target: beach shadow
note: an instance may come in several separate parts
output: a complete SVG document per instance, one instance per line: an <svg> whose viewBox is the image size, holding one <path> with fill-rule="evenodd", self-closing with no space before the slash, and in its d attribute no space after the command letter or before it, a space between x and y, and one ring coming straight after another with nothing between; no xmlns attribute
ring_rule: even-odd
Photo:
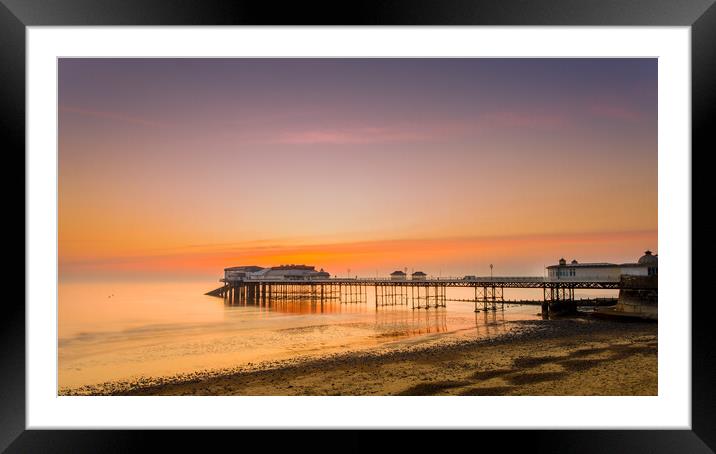
<svg viewBox="0 0 716 454"><path fill-rule="evenodd" d="M568 374L565 372L545 372L543 373L525 373L508 377L509 382L514 385L525 385L549 381L559 380L565 378Z"/></svg>
<svg viewBox="0 0 716 454"><path fill-rule="evenodd" d="M575 372L588 370L601 364L612 360L612 358L604 358L600 359L573 359L565 360L558 363L567 370L571 372Z"/></svg>
<svg viewBox="0 0 716 454"><path fill-rule="evenodd" d="M427 396L434 395L441 391L448 389L470 385L473 383L465 381L439 381L441 382L420 383L422 384L415 385L397 394L397 395L410 396Z"/></svg>
<svg viewBox="0 0 716 454"><path fill-rule="evenodd" d="M478 371L469 377L476 380L487 380L499 377L515 372L514 369L497 369L493 370Z"/></svg>
<svg viewBox="0 0 716 454"><path fill-rule="evenodd" d="M470 388L465 390L459 393L460 396L500 396L508 394L512 390L512 386L496 386L494 387Z"/></svg>
<svg viewBox="0 0 716 454"><path fill-rule="evenodd" d="M618 346L614 346L611 350L613 359L620 359L629 357L638 354L654 354L658 353L658 349L654 346L644 345L622 345Z"/></svg>
<svg viewBox="0 0 716 454"><path fill-rule="evenodd" d="M569 354L570 357L576 357L576 358L593 355L611 351L609 347L600 347L598 348L593 348L577 350Z"/></svg>
<svg viewBox="0 0 716 454"><path fill-rule="evenodd" d="M565 357L551 356L544 356L542 357L523 357L517 358L513 360L513 364L517 369L526 368L532 368L546 364L553 363L562 359Z"/></svg>

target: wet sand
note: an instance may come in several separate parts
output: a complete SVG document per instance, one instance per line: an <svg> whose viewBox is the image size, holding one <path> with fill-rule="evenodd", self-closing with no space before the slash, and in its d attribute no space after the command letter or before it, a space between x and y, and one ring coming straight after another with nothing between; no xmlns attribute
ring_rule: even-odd
<svg viewBox="0 0 716 454"><path fill-rule="evenodd" d="M657 324L650 322L620 322L585 318L511 322L512 332L488 339L472 340L446 338L434 343L336 355L317 360L298 360L260 365L253 370L217 371L127 383L118 383L61 393L108 395L426 395L657 395Z"/></svg>

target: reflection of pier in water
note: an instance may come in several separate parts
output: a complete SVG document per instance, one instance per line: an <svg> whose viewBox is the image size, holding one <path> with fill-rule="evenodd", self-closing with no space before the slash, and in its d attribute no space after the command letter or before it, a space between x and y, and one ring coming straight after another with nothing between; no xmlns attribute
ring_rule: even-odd
<svg viewBox="0 0 716 454"><path fill-rule="evenodd" d="M303 298L290 299L286 297L278 298L255 299L251 300L234 297L234 299L224 298L224 304L229 307L252 307L264 311L270 311L295 314L320 314L343 313L363 313L367 312L367 306L363 304L344 304L337 298L318 300L314 300Z"/></svg>
<svg viewBox="0 0 716 454"><path fill-rule="evenodd" d="M377 330L381 332L380 336L387 337L396 337L423 334L446 332L448 329L446 309L442 308L432 311L413 311L400 307L385 307L375 311L375 326Z"/></svg>
<svg viewBox="0 0 716 454"><path fill-rule="evenodd" d="M493 335L504 332L505 320L504 311L483 311L480 313L475 311L475 326L478 335Z"/></svg>
<svg viewBox="0 0 716 454"><path fill-rule="evenodd" d="M404 305L381 305L375 307L375 327L381 337L399 337L447 332L449 328L447 308L441 306L430 311L416 310L411 310ZM233 299L225 297L224 302L227 307L249 307L261 310L293 314L307 314L368 313L368 306L364 304L346 304L342 301L338 292L331 298L317 299L310 299L309 294L292 293L298 298L289 300L289 294L276 295L272 293L271 297L251 299L240 298L238 294L233 294ZM478 335L491 335L503 332L505 319L504 312L488 310L475 312L475 329ZM360 295L365 299L365 292L343 292L349 302L356 302Z"/></svg>

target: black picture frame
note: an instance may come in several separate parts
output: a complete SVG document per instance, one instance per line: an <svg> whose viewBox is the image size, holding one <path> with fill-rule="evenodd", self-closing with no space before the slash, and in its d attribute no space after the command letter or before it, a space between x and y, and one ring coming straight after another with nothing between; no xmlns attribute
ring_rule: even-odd
<svg viewBox="0 0 716 454"><path fill-rule="evenodd" d="M25 30L27 26L214 25L448 25L643 26L691 26L692 102L692 164L716 148L709 126L709 107L716 105L716 8L713 0L495 0L491 1L451 0L434 1L418 0L343 2L287 2L283 5L253 0L226 1L130 0L0 0L0 96L2 119L0 123L6 155L25 155ZM713 341L709 304L694 304L692 310L692 430L613 430L527 431L483 431L470 437L474 446L519 446L533 450L591 452L713 452L716 447L716 357L710 353ZM0 350L0 450L11 452L108 452L133 450L146 445L147 440L169 440L188 449L194 443L186 432L124 431L46 431L25 429L25 308L18 298L3 308ZM333 433L342 443L341 450L367 450L373 447L364 433ZM382 447L433 443L449 449L452 444L424 432L414 432L401 441L389 442ZM270 439L273 447L294 445L310 439L310 433L293 433L288 437L262 435L263 440ZM704 282L707 270L693 267L692 282ZM692 181L694 197L706 188ZM707 214L692 210L692 223ZM216 434L211 432L212 443L220 443ZM6 193L17 188L6 183Z"/></svg>

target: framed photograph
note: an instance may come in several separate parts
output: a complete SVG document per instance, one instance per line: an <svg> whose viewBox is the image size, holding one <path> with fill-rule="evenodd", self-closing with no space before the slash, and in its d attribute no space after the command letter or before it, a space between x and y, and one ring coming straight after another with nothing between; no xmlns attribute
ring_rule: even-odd
<svg viewBox="0 0 716 454"><path fill-rule="evenodd" d="M709 316L692 295L701 270L692 266L692 152L714 142L706 130L706 108L714 103L716 9L709 0L681 4L563 2L456 2L362 5L349 14L312 4L275 11L251 2L146 3L2 1L5 134L26 158L25 304L6 310L0 446L10 452L136 447L137 434L113 429L361 429L350 437L358 448L365 429L483 429L481 436L505 438L493 429L515 429L515 442L534 450L584 446L580 451L711 452L716 442Z"/></svg>

